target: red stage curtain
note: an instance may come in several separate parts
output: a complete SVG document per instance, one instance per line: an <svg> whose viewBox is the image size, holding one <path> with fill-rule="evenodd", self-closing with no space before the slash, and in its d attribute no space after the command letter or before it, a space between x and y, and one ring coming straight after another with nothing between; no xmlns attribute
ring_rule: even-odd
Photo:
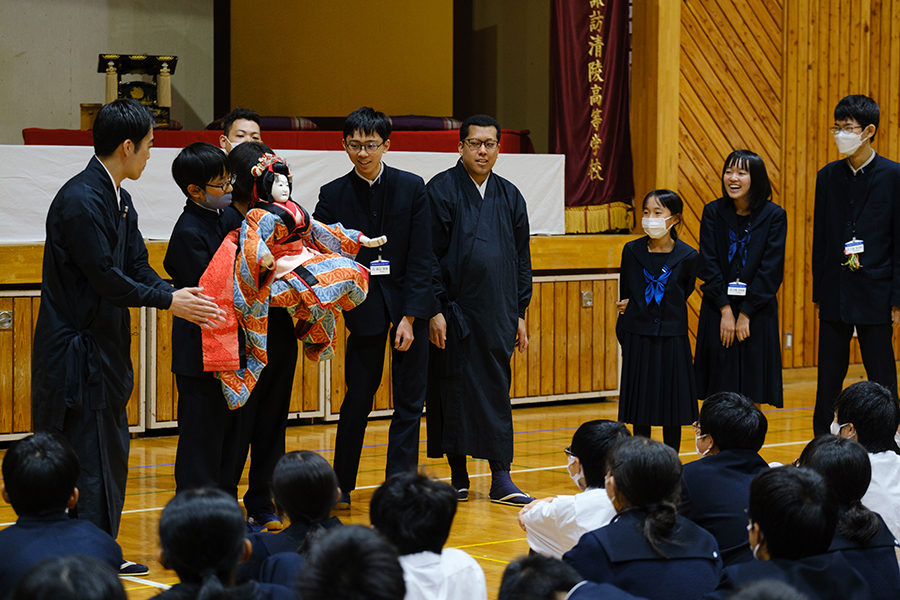
<svg viewBox="0 0 900 600"><path fill-rule="evenodd" d="M565 154L566 220L567 232L577 233L606 231L630 228L633 224L632 200L634 196L629 118L629 94L630 80L629 57L630 45L628 0L554 0L552 12L551 62L553 73L550 143L551 152Z"/></svg>

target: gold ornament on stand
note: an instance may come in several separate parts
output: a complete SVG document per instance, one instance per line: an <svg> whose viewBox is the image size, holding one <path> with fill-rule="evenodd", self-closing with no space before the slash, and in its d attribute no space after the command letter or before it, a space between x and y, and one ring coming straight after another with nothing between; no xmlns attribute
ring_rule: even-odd
<svg viewBox="0 0 900 600"><path fill-rule="evenodd" d="M171 55L139 55L99 54L98 72L106 74L106 85L105 104L120 98L130 98L138 101L149 109L155 120L155 128L166 129L170 127L170 109L172 104L171 75L175 73L178 57ZM122 81L122 75L149 76L149 81L140 77Z"/></svg>

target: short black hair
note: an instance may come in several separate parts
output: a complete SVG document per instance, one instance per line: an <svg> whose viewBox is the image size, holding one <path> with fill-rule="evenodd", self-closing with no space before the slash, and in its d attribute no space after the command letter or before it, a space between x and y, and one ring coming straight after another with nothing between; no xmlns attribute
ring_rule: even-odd
<svg viewBox="0 0 900 600"><path fill-rule="evenodd" d="M620 422L607 420L593 420L584 423L578 428L573 436L570 450L575 457L579 459L584 474L586 486L593 488L602 488L607 470L606 462L608 453L619 440L631 435L626 426Z"/></svg>
<svg viewBox="0 0 900 600"><path fill-rule="evenodd" d="M611 450L607 460L608 472L614 479L615 488L626 498L630 509L645 510L647 515L643 518L642 531L645 538L658 555L665 557L659 546L670 538L676 524L677 510L676 504L681 492L682 465L675 450L659 442L640 436L623 438Z"/></svg>
<svg viewBox="0 0 900 600"><path fill-rule="evenodd" d="M803 450L798 461L799 466L811 469L822 475L839 505L840 511L837 529L845 537L863 547L867 546L881 530L881 521L876 515L862 504L861 500L867 491L871 481L871 465L868 454L862 445L853 440L829 434L823 434L811 441Z"/></svg>
<svg viewBox="0 0 900 600"><path fill-rule="evenodd" d="M896 451L897 446L894 440L894 435L900 425L900 408L894 394L882 385L869 381L862 381L849 386L839 394L834 403L834 407L840 424L852 423L857 433L857 441L864 446L869 453L876 453L891 450Z"/></svg>
<svg viewBox="0 0 900 600"><path fill-rule="evenodd" d="M97 114L93 126L92 134L95 154L101 158L110 156L125 140L131 140L137 149L142 141L154 127L154 120L147 108L135 100L131 99L119 99L103 106Z"/></svg>
<svg viewBox="0 0 900 600"><path fill-rule="evenodd" d="M451 485L413 472L403 472L388 478L373 494L370 506L370 518L372 525L396 547L401 556L426 551L440 553L449 535L458 502L456 493Z"/></svg>
<svg viewBox="0 0 900 600"><path fill-rule="evenodd" d="M738 588L727 600L809 600L811 599L791 585L785 582L773 579L763 579L752 581Z"/></svg>
<svg viewBox="0 0 900 600"><path fill-rule="evenodd" d="M228 172L226 165L226 156L221 149L206 142L195 142L182 149L173 161L171 169L173 178L186 197L190 195L187 188L191 183L205 189L206 184L215 179L226 176Z"/></svg>
<svg viewBox="0 0 900 600"><path fill-rule="evenodd" d="M228 171L235 179L232 190L232 197L235 202L248 202L252 201L256 179L251 172L251 168L256 165L264 154L273 152L271 148L261 142L249 141L237 146L228 154L226 164Z"/></svg>
<svg viewBox="0 0 900 600"><path fill-rule="evenodd" d="M719 392L704 400L700 413L699 424L701 433L712 437L719 450L746 449L758 452L764 444L767 431L767 418L747 397L734 392Z"/></svg>
<svg viewBox="0 0 900 600"><path fill-rule="evenodd" d="M642 204L642 210L646 207L647 203L651 197L656 197L661 206L669 210L672 216L683 214L683 201L677 193L668 189L657 189L649 192L644 198ZM677 230L681 224L681 220L677 225L673 225L669 231L671 238L677 241L678 237Z"/></svg>
<svg viewBox="0 0 900 600"><path fill-rule="evenodd" d="M260 118L258 113L254 110L240 107L235 107L235 109L225 115L223 122L224 134L227 138L235 121L240 120L249 120L254 122L258 125L260 125Z"/></svg>
<svg viewBox="0 0 900 600"><path fill-rule="evenodd" d="M725 171L729 168L735 168L748 170L750 176L749 205L751 212L771 200L772 190L765 163L759 155L746 149L739 149L730 153L724 162L721 179L722 199L726 207L734 207L734 200L728 195L724 179Z"/></svg>
<svg viewBox="0 0 900 600"><path fill-rule="evenodd" d="M48 558L29 569L16 585L11 597L12 600L126 600L127 596L118 575L110 565L93 557L74 554L65 556Z"/></svg>
<svg viewBox="0 0 900 600"><path fill-rule="evenodd" d="M378 134L384 142L389 139L392 129L392 124L390 119L385 113L377 111L369 107L362 107L352 112L346 119L343 128L343 136L345 140L352 136L357 130L364 135Z"/></svg>
<svg viewBox="0 0 900 600"><path fill-rule="evenodd" d="M834 535L838 518L838 503L828 488L823 477L811 469L784 466L764 470L755 476L750 487L748 515L751 522L758 524L766 542L769 555L774 559L798 560L827 551Z"/></svg>
<svg viewBox="0 0 900 600"><path fill-rule="evenodd" d="M177 494L164 508L159 523L159 534L160 546L166 565L176 571L182 583L199 586L211 593L222 588L231 582L245 549L246 529L243 512L235 498L218 489L210 488L195 488Z"/></svg>
<svg viewBox="0 0 900 600"><path fill-rule="evenodd" d="M80 462L74 450L67 440L57 433L40 432L12 443L3 459L2 470L5 487L13 508L19 516L42 516L65 511L76 486L81 470Z"/></svg>
<svg viewBox="0 0 900 600"><path fill-rule="evenodd" d="M314 520L324 520L328 518L336 502L338 486L338 480L329 462L316 452L304 450L286 453L276 464L272 478L272 491L275 503L279 510L287 515L292 522L310 522Z"/></svg>
<svg viewBox="0 0 900 600"><path fill-rule="evenodd" d="M583 579L574 568L558 559L537 554L533 554L518 559L510 563L505 569L499 589L498 600L557 600L557 593L566 594Z"/></svg>
<svg viewBox="0 0 900 600"><path fill-rule="evenodd" d="M296 582L297 595L304 600L403 600L406 592L402 569L395 549L376 530L359 525L349 525L332 529L313 545L307 556L305 564Z"/></svg>
<svg viewBox="0 0 900 600"><path fill-rule="evenodd" d="M876 127L876 135L880 119L880 109L877 103L871 98L864 95L849 95L841 99L836 106L834 110L834 121L842 121L850 119L855 120L864 128L871 124ZM869 139L874 139L874 135Z"/></svg>
<svg viewBox="0 0 900 600"><path fill-rule="evenodd" d="M471 126L482 127L494 127L496 132L497 140L499 143L501 136L501 129L499 124L492 116L481 114L470 116L465 120L460 127L459 133L460 137L460 141L464 141L469 135L469 130Z"/></svg>

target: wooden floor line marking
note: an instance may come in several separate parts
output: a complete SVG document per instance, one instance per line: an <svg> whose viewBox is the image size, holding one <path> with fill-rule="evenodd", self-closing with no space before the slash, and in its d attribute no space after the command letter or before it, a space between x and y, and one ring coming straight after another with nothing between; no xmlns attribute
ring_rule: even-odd
<svg viewBox="0 0 900 600"><path fill-rule="evenodd" d="M168 590L172 585L161 583L146 579L136 577L132 576L120 576L120 579L123 580L141 584L145 587L152 587L164 590Z"/></svg>
<svg viewBox="0 0 900 600"><path fill-rule="evenodd" d="M514 539L503 540L497 541L480 543L457 546L452 547L459 549L492 545L507 543L524 541L528 538L516 538Z"/></svg>

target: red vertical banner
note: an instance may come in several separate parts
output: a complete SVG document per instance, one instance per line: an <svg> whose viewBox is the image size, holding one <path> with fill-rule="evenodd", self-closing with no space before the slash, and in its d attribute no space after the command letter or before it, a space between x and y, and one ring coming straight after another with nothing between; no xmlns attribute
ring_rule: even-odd
<svg viewBox="0 0 900 600"><path fill-rule="evenodd" d="M590 233L628 229L633 226L632 202L634 195L630 134L629 97L630 80L629 75L629 0L553 0L550 62L553 75L551 114L550 151L565 155L566 233Z"/></svg>

